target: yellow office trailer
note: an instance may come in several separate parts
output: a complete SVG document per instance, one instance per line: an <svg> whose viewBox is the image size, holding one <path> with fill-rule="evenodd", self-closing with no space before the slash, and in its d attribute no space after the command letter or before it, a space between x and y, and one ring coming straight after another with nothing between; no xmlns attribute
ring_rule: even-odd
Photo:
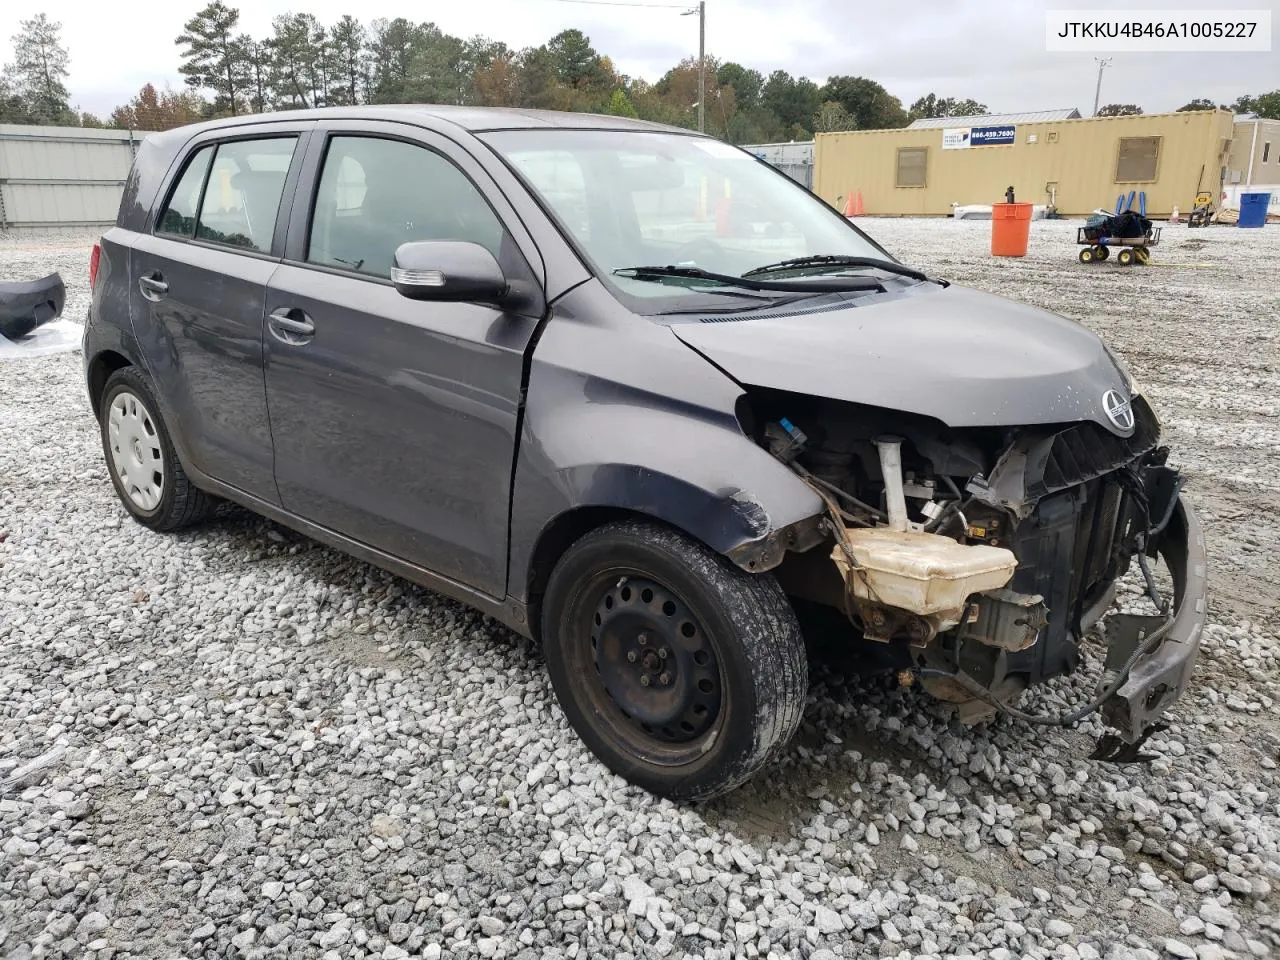
<svg viewBox="0 0 1280 960"><path fill-rule="evenodd" d="M866 215L949 215L953 205L1003 203L1007 187L1014 186L1017 201L1054 205L1063 216L1083 216L1100 207L1112 208L1119 194L1145 190L1148 215L1165 218L1176 204L1184 216L1201 190L1220 197L1233 134L1233 114L1225 109L1136 116L971 124L963 117L946 126L816 134L814 192L841 210L850 191L861 191Z"/></svg>

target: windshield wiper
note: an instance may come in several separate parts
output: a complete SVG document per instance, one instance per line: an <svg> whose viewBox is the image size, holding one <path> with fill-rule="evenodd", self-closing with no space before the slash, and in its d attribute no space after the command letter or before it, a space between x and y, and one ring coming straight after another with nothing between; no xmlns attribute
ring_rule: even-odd
<svg viewBox="0 0 1280 960"><path fill-rule="evenodd" d="M737 276L707 271L696 266L664 266L640 266L620 268L611 271L615 275L643 281L661 282L667 279L688 279L758 291L776 291L800 293L824 293L883 289L883 284L871 277L844 277L837 280L808 281L804 280L764 280L750 279L749 275Z"/></svg>
<svg viewBox="0 0 1280 960"><path fill-rule="evenodd" d="M930 279L926 274L916 269L897 262L868 257L840 255L814 255L785 260L751 269L742 275L746 277L752 277L766 274L810 267L833 267L837 268L856 267L881 269L885 271L923 281Z"/></svg>

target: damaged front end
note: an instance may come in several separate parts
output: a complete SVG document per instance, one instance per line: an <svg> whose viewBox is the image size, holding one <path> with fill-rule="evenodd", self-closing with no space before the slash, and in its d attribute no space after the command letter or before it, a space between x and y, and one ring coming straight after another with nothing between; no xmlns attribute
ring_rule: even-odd
<svg viewBox="0 0 1280 960"><path fill-rule="evenodd" d="M1129 760L1188 682L1205 617L1205 553L1198 522L1180 494L1182 482L1159 443L1159 423L1142 397L1131 399L1132 425L1125 436L1091 421L1012 428L951 429L931 418L777 391L753 390L748 428L762 445L791 467L826 503L826 547L788 554L776 571L789 595L842 609L865 639L883 644L903 680L957 706L962 721L977 722L1002 711L1033 722L1066 727L1097 710L1113 732L1097 756ZM1030 716L1013 705L1024 689L1079 667L1083 637L1097 623L1107 645L1103 672L1093 699L1058 717ZM1150 616L1110 612L1118 581L1136 564L1153 605ZM1152 567L1162 558L1167 581L1157 581Z"/></svg>

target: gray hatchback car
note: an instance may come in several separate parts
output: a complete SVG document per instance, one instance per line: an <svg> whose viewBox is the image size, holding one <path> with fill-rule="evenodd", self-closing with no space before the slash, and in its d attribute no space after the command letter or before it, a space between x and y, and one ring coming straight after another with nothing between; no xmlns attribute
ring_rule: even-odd
<svg viewBox="0 0 1280 960"><path fill-rule="evenodd" d="M648 790L685 801L714 796L747 779L790 741L805 708L810 654L801 622L955 706L965 721L1003 712L1038 723L1067 724L1098 710L1111 729L1097 756L1129 758L1188 683L1204 620L1204 545L1152 413L1126 369L1093 334L1071 320L937 280L901 262L814 195L742 150L688 131L611 117L515 110L409 106L312 110L219 120L150 136L137 154L116 223L94 248L83 363L113 485L127 511L156 531L195 524L226 499L479 609L543 645L553 686L571 724L605 765ZM1025 688L1082 665L1092 624L1107 622L1097 695L1066 716L1030 716L1013 705ZM1146 615L1113 611L1116 581L1136 562L1153 605Z"/></svg>

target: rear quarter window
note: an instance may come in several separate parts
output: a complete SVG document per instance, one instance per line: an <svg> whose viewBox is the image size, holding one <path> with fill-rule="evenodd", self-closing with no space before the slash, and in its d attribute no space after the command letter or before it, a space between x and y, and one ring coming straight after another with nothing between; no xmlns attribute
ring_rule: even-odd
<svg viewBox="0 0 1280 960"><path fill-rule="evenodd" d="M178 181L157 221L156 233L190 238L194 233L200 196L214 147L206 146L198 151L190 160Z"/></svg>

